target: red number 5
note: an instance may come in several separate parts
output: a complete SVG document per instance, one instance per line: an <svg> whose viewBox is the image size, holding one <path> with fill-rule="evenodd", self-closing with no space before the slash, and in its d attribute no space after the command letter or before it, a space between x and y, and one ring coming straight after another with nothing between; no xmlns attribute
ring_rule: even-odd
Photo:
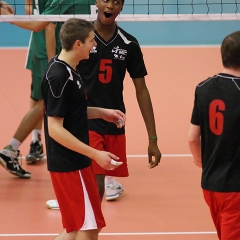
<svg viewBox="0 0 240 240"><path fill-rule="evenodd" d="M209 125L210 129L213 133L217 135L221 135L223 131L224 119L224 117L221 111L225 111L225 103L221 100L214 100L210 103L209 110Z"/></svg>
<svg viewBox="0 0 240 240"><path fill-rule="evenodd" d="M103 83L109 83L111 81L112 77L112 68L111 63L112 65L112 60L110 59L101 59L99 69L99 81Z"/></svg>

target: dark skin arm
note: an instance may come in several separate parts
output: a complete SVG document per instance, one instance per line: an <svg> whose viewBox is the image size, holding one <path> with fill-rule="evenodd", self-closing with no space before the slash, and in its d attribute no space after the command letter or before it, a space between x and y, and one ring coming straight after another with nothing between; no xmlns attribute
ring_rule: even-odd
<svg viewBox="0 0 240 240"><path fill-rule="evenodd" d="M145 78L134 78L133 81L135 87L137 100L138 102L139 107L144 120L147 131L149 137L152 136L157 136L156 131L155 121L153 109L151 100L149 92L145 82ZM161 153L158 147L157 143L157 139L151 139L153 140L149 140L148 150L148 154L149 168L153 168L157 166L160 162L161 158Z"/></svg>

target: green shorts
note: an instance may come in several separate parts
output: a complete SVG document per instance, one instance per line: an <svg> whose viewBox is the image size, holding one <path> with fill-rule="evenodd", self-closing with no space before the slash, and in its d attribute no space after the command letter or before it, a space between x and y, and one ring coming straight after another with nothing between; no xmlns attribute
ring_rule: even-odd
<svg viewBox="0 0 240 240"><path fill-rule="evenodd" d="M48 59L40 59L38 58L30 52L29 53L26 66L27 69L31 70L32 74L31 94L30 96L33 100L37 101L39 100L43 100L43 98L41 90L42 80L46 71L47 66L48 62Z"/></svg>

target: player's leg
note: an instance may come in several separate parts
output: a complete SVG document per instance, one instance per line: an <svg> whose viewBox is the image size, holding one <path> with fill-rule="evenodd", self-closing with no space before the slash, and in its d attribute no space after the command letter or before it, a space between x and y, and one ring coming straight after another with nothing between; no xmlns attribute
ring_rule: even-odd
<svg viewBox="0 0 240 240"><path fill-rule="evenodd" d="M42 119L41 117L32 131L32 141L30 145L30 149L29 153L26 157L26 160L28 164L33 164L41 160L44 156L43 149L43 145L41 141L42 133L42 128L43 116ZM34 108L38 103L39 102L32 99L30 101L30 108Z"/></svg>
<svg viewBox="0 0 240 240"><path fill-rule="evenodd" d="M10 141L9 145L4 148L4 149L0 151L0 164L8 171L13 174L22 178L30 178L32 174L28 172L23 169L22 168L19 164L18 160L20 152L19 153L19 148L21 144L27 137L35 126L39 119L42 119L43 111L43 104L41 100L34 108L33 108L28 112L26 113L16 131L13 137Z"/></svg>
<svg viewBox="0 0 240 240"><path fill-rule="evenodd" d="M83 169L70 172L64 172L58 173L54 172L50 172L51 177L54 190L58 201L60 206L60 210L62 217L63 228L67 231L63 231L56 239L58 240L65 239L71 239L73 238L67 238L75 235L76 231L77 231L76 237L73 239L89 240L97 240L99 231L106 225L102 214L101 207L101 203L98 191L97 183L91 166Z"/></svg>
<svg viewBox="0 0 240 240"><path fill-rule="evenodd" d="M92 161L92 165L93 171L95 175L97 182L98 186L98 190L100 195L101 200L102 200L105 192L105 184L104 180L105 176L105 170L101 167L93 160ZM98 132L90 131L89 132L89 145L94 148L101 151L105 151L106 144L104 139L102 135L97 133Z"/></svg>
<svg viewBox="0 0 240 240"><path fill-rule="evenodd" d="M42 80L45 73L48 62L48 60L46 59L40 59L33 55L32 58L32 62L30 68L31 68L32 76L31 94L30 105L30 109L35 108L36 105L41 104L42 110L43 108L43 98L41 90ZM42 115L35 124L36 124L32 130L32 141L30 145L30 149L29 153L26 157L26 160L28 164L33 164L39 161L43 158L44 155L43 150L43 145L41 142L42 127L43 117L43 110L41 111Z"/></svg>
<svg viewBox="0 0 240 240"><path fill-rule="evenodd" d="M222 209L221 214L222 218L221 235L221 240L238 239L240 239L240 192L228 192L226 193L217 193L221 196L223 204L222 205Z"/></svg>
<svg viewBox="0 0 240 240"><path fill-rule="evenodd" d="M81 231L76 231L69 233L65 232L67 231L65 230L58 235L55 239L56 240L97 240L98 238L98 232L100 231L93 229L95 230Z"/></svg>
<svg viewBox="0 0 240 240"><path fill-rule="evenodd" d="M53 239L56 240L75 240L77 235L77 231L71 232L72 233L67 233L65 229L64 231L59 234L56 238Z"/></svg>
<svg viewBox="0 0 240 240"><path fill-rule="evenodd" d="M205 201L207 204L209 208L213 222L215 226L217 233L219 239L221 239L221 228L222 224L221 209L221 204L217 201L219 201L219 199L216 195L216 192L205 190L203 188L203 194Z"/></svg>
<svg viewBox="0 0 240 240"><path fill-rule="evenodd" d="M113 153L120 158L120 161L124 163L113 171L105 171L105 193L106 199L107 201L111 201L115 200L123 193L124 189L122 185L117 181L115 179L113 176L120 177L126 177L129 175L127 166L126 149L126 141L125 134L120 134L122 135L104 135L105 142L106 146L105 145L105 150Z"/></svg>
<svg viewBox="0 0 240 240"><path fill-rule="evenodd" d="M28 111L23 118L14 135L13 138L17 139L18 141L22 143L27 137L29 135L36 125L37 122L42 118L43 114L43 100L40 101L39 100L35 107Z"/></svg>

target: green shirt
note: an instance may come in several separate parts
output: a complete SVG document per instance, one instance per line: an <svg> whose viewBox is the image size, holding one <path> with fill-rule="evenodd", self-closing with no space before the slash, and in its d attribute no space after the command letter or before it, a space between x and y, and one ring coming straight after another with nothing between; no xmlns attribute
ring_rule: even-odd
<svg viewBox="0 0 240 240"><path fill-rule="evenodd" d="M35 15L39 14L44 15L48 15L71 14L91 14L91 6L95 6L95 0L61 0L63 1L55 0L33 0L33 14ZM46 47L45 36L45 30L38 32L32 32L31 34L29 46L29 50L27 62L27 69L28 67L31 60L31 56L34 55L38 58L43 59L47 59ZM60 29L63 22L57 22L55 34L56 40L56 54L60 53L61 48L61 44L59 36Z"/></svg>

